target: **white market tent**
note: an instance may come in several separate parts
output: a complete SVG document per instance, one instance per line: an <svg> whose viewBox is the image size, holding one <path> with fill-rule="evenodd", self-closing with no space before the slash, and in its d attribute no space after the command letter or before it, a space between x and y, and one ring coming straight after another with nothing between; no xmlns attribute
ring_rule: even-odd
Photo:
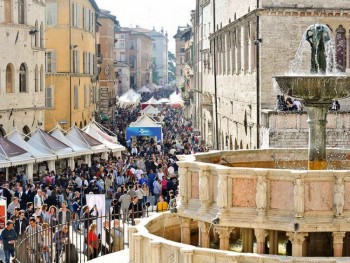
<svg viewBox="0 0 350 263"><path fill-rule="evenodd" d="M145 86L142 87L142 88L138 90L138 93L151 93L151 90Z"/></svg>
<svg viewBox="0 0 350 263"><path fill-rule="evenodd" d="M141 114L153 115L157 115L159 114L159 110L151 105L148 105L145 109L141 110Z"/></svg>
<svg viewBox="0 0 350 263"><path fill-rule="evenodd" d="M103 129L97 122L93 121L83 128L83 131L95 139L99 141L105 145L108 149L109 150L113 152L120 152L125 150L125 147L119 144L117 140L117 136L111 136L106 133Z"/></svg>
<svg viewBox="0 0 350 263"><path fill-rule="evenodd" d="M44 131L40 129L37 129L34 134L33 133L30 139L29 138L28 144L33 145L31 146L35 147L40 150L43 149L43 151L47 150L47 149L58 156L58 159L63 159L73 157L77 155L70 146L60 141L54 137Z"/></svg>
<svg viewBox="0 0 350 263"><path fill-rule="evenodd" d="M168 103L171 101L167 98L162 98L157 101L160 103Z"/></svg>
<svg viewBox="0 0 350 263"><path fill-rule="evenodd" d="M21 165L31 164L35 163L35 158L30 155L32 154L29 153L24 149L18 146L12 142L5 138L0 138L0 162L3 166L2 167L18 166Z"/></svg>
<svg viewBox="0 0 350 263"><path fill-rule="evenodd" d="M45 149L45 151L41 151L36 147L34 147L30 144L25 141L23 137L24 136L26 136L16 129L6 136L7 139L28 152L35 158L35 162L38 163L46 161L56 160L57 159L57 155L56 155L51 151L49 149Z"/></svg>
<svg viewBox="0 0 350 263"><path fill-rule="evenodd" d="M91 154L93 153L89 146L84 144L79 141L76 140L74 141L69 140L64 134L64 132L60 126L58 124L50 133L51 135L63 143L67 145L71 148L73 149L73 150L76 154L76 156L81 156Z"/></svg>
<svg viewBox="0 0 350 263"><path fill-rule="evenodd" d="M166 104L173 105L178 105L183 106L184 104L184 102L180 93L178 94L175 92L171 94L169 98L170 102Z"/></svg>
<svg viewBox="0 0 350 263"><path fill-rule="evenodd" d="M153 97L151 98L147 101L141 104L156 105L160 104L158 100Z"/></svg>
<svg viewBox="0 0 350 263"><path fill-rule="evenodd" d="M141 99L141 95L133 90L134 89L131 89L125 93L120 97L119 96L118 102L121 107L126 107L130 105L137 105L140 103Z"/></svg>
<svg viewBox="0 0 350 263"><path fill-rule="evenodd" d="M134 122L130 123L129 127L161 127L162 125L152 118L150 116L146 115L142 115Z"/></svg>
<svg viewBox="0 0 350 263"><path fill-rule="evenodd" d="M104 153L108 151L108 150L103 143L95 139L85 132L76 126L72 126L67 132L67 133L66 137L71 141L77 141L88 146L92 151L94 153Z"/></svg>

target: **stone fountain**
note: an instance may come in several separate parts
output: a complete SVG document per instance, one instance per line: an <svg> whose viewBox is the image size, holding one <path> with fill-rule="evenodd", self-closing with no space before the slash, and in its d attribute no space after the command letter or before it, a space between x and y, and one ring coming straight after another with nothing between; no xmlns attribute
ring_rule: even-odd
<svg viewBox="0 0 350 263"><path fill-rule="evenodd" d="M326 134L327 112L333 100L343 99L350 96L350 76L329 73L333 68L328 66L327 59L333 60L333 57L330 58L326 56L334 56L334 54L329 54L326 50L325 46L331 39L331 30L325 25L317 24L310 27L309 28L303 38L303 41L307 41L311 47L311 67L310 74L306 75L294 75L296 74L274 77L278 84L280 89L285 95L301 100L304 104L308 114L309 134L308 157L308 170L323 170L327 169L326 151Z"/></svg>

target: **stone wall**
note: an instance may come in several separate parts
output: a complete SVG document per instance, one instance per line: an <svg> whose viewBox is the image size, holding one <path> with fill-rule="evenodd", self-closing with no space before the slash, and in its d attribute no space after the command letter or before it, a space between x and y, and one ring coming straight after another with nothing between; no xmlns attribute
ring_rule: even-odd
<svg viewBox="0 0 350 263"><path fill-rule="evenodd" d="M287 112L263 111L262 126L265 130L262 135L262 139L265 143L262 148L306 148L308 144L308 135L307 112ZM332 148L350 148L350 124L349 120L350 116L350 112L340 112L334 113L330 112L327 117L327 147Z"/></svg>

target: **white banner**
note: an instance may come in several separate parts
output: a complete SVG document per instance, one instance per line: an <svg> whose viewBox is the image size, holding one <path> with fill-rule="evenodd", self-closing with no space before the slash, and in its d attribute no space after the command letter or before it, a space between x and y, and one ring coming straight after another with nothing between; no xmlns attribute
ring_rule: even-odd
<svg viewBox="0 0 350 263"><path fill-rule="evenodd" d="M97 219L97 223L95 219L94 222L95 224L96 222L98 229L98 234L102 234L103 227L103 223L101 217L102 216L106 215L105 214L106 205L105 204L105 195L103 194L89 194L87 195L86 196L86 202L90 210L96 205L98 210L98 215L100 218ZM94 211L93 216L96 216L96 214Z"/></svg>

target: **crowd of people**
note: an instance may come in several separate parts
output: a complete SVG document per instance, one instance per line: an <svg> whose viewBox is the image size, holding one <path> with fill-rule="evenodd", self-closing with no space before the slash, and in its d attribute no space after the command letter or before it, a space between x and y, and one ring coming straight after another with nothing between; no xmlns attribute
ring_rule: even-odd
<svg viewBox="0 0 350 263"><path fill-rule="evenodd" d="M86 194L105 194L107 199L111 202L110 211L113 222L104 223L105 229L110 230L110 236L114 236L110 251L122 250L122 244L114 240L122 239L122 228L118 220L125 222L143 216L148 209L154 207L157 212L172 211L176 210L176 199L178 191L178 176L177 155L205 151L198 138L192 134L192 122L185 119L182 109L165 106L160 107L160 113L156 118L163 123L163 142L159 138L137 137L132 140L126 141L125 132L128 125L140 116L141 106L116 109L116 121L112 124L103 124L117 136L120 143L128 149L118 158L110 154L107 160L93 161L90 168L84 161L73 170L69 168L59 172L46 170L45 174L36 180L31 179L27 180L23 173L15 175L11 181L3 183L0 189L0 196L7 199L7 224L1 235L5 254L6 263L10 262L10 256L14 256L15 241L30 236L36 232L41 232L40 242L32 242L36 245L30 248L30 257L36 257L41 254L43 262L57 262L65 247L64 241L68 236L68 226L72 226L73 230L84 236L86 250L89 258L98 257L98 237L94 220L98 215L97 207L88 207L86 203ZM55 243L55 258L50 257L52 247ZM49 235L50 231L55 235Z"/></svg>

